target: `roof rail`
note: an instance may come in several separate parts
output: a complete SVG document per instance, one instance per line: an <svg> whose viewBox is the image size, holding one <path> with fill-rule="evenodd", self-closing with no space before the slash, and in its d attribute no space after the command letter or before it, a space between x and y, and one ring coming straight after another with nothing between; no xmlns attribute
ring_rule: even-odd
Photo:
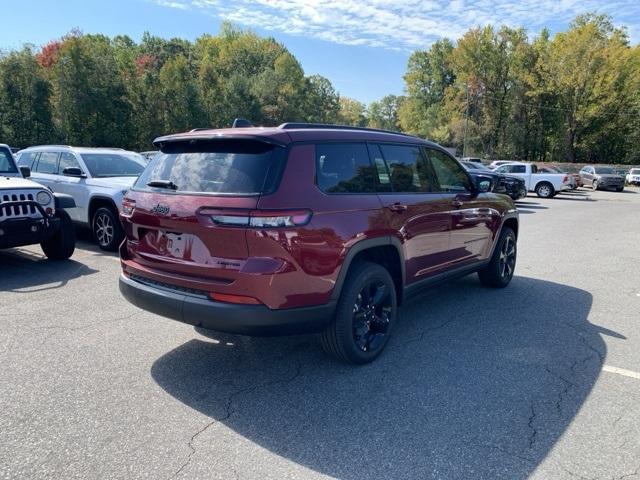
<svg viewBox="0 0 640 480"><path fill-rule="evenodd" d="M192 132L196 132L206 130L211 130L211 128L209 127L201 127L197 128L194 128L189 131L190 133Z"/></svg>
<svg viewBox="0 0 640 480"><path fill-rule="evenodd" d="M325 129L348 130L366 131L391 134L411 137L413 136L405 133L382 129L344 125L327 124L319 123L286 122L278 126L278 128L283 129Z"/></svg>
<svg viewBox="0 0 640 480"><path fill-rule="evenodd" d="M33 148L46 147L65 148L73 148L72 146L68 145L47 144L42 144L44 145L35 145L27 147L25 148Z"/></svg>

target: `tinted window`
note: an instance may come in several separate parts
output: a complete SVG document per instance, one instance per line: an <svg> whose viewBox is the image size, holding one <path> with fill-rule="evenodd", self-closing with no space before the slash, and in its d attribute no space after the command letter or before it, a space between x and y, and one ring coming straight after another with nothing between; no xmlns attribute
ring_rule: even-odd
<svg viewBox="0 0 640 480"><path fill-rule="evenodd" d="M11 154L7 151L3 149L0 149L0 173L17 173L17 169L13 161Z"/></svg>
<svg viewBox="0 0 640 480"><path fill-rule="evenodd" d="M73 154L68 152L63 152L60 157L59 164L59 172L62 173L65 168L75 167L76 168L81 168L77 160Z"/></svg>
<svg viewBox="0 0 640 480"><path fill-rule="evenodd" d="M428 157L435 172L438 182L441 191L450 192L464 192L471 191L471 186L469 177L461 165L455 160L446 154L440 151L432 149L426 149Z"/></svg>
<svg viewBox="0 0 640 480"><path fill-rule="evenodd" d="M59 154L56 152L40 152L39 156L35 170L40 173L55 174L57 173L57 162Z"/></svg>
<svg viewBox="0 0 640 480"><path fill-rule="evenodd" d="M600 174L615 174L613 168L607 167L596 167L595 169L595 173Z"/></svg>
<svg viewBox="0 0 640 480"><path fill-rule="evenodd" d="M335 143L330 144L320 144L316 145L317 186L323 191L329 193L370 193L376 191L376 170L371 164L366 145L362 143Z"/></svg>
<svg viewBox="0 0 640 480"><path fill-rule="evenodd" d="M200 141L192 143L178 142L166 145L151 161L136 183L134 188L149 190L148 183L152 181L172 181L180 192L254 195L274 190L284 159L284 149L261 142L249 141Z"/></svg>
<svg viewBox="0 0 640 480"><path fill-rule="evenodd" d="M506 170L510 173L526 173L526 166L524 165L510 165L512 166L508 166L508 170Z"/></svg>
<svg viewBox="0 0 640 480"><path fill-rule="evenodd" d="M144 169L145 163L139 155L135 154L113 153L83 153L81 156L89 171L92 177L136 176L140 175Z"/></svg>
<svg viewBox="0 0 640 480"><path fill-rule="evenodd" d="M37 152L24 152L19 154L17 158L17 164L21 166L26 166L30 168L34 167L33 163L37 155Z"/></svg>
<svg viewBox="0 0 640 480"><path fill-rule="evenodd" d="M432 192L437 191L437 187L433 173L424 157L422 155L419 147L413 146L385 145L379 145L389 170L391 184L394 192Z"/></svg>

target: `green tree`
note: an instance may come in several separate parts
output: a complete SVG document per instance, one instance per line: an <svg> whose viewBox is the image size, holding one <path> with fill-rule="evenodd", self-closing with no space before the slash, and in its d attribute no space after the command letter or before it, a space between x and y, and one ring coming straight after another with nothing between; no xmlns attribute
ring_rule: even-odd
<svg viewBox="0 0 640 480"><path fill-rule="evenodd" d="M342 124L362 127L367 125L366 106L362 103L352 98L341 96L339 99L340 110L339 111L339 122Z"/></svg>
<svg viewBox="0 0 640 480"><path fill-rule="evenodd" d="M367 113L368 123L368 127L396 131L400 131L401 129L399 114L405 98L404 96L387 95L379 101L370 103Z"/></svg>
<svg viewBox="0 0 640 480"><path fill-rule="evenodd" d="M53 126L50 99L51 93L51 86L45 76L42 68L38 63L33 51L29 46L17 52L12 52L0 59L0 133L4 141L16 146L23 147L31 145L44 143L56 137Z"/></svg>
<svg viewBox="0 0 640 480"><path fill-rule="evenodd" d="M307 121L321 123L334 123L338 121L340 112L340 97L328 79L319 75L314 75L307 78L305 117Z"/></svg>

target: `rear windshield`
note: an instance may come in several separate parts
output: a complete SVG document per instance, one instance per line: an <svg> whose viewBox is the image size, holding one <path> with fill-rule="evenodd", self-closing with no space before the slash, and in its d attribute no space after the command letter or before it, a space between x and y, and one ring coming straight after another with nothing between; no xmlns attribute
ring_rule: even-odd
<svg viewBox="0 0 640 480"><path fill-rule="evenodd" d="M17 169L13 161L11 154L6 150L3 147L0 151L0 173L17 173Z"/></svg>
<svg viewBox="0 0 640 480"><path fill-rule="evenodd" d="M170 191L192 193L223 194L230 195L256 195L273 191L282 166L284 155L284 149L262 142L249 140L237 141L217 140L219 141L198 141L169 143L153 158L134 186L136 190L157 190L157 187L149 187L149 182L172 182Z"/></svg>
<svg viewBox="0 0 640 480"><path fill-rule="evenodd" d="M146 164L140 155L133 153L83 153L81 156L85 163L92 177L137 176L141 174Z"/></svg>

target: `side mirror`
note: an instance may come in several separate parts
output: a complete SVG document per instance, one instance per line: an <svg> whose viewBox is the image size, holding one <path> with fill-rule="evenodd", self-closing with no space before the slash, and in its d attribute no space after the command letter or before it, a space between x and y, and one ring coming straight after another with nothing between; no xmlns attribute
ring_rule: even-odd
<svg viewBox="0 0 640 480"><path fill-rule="evenodd" d="M25 178L30 178L31 174L31 171L29 167L25 166L20 166L19 169L24 179Z"/></svg>
<svg viewBox="0 0 640 480"><path fill-rule="evenodd" d="M76 167L67 167L63 169L62 174L67 176L78 177L85 177L85 175L80 168Z"/></svg>
<svg viewBox="0 0 640 480"><path fill-rule="evenodd" d="M491 191L493 183L493 178L486 176L479 174L481 175L476 175L475 179L476 185L477 193L483 193Z"/></svg>

